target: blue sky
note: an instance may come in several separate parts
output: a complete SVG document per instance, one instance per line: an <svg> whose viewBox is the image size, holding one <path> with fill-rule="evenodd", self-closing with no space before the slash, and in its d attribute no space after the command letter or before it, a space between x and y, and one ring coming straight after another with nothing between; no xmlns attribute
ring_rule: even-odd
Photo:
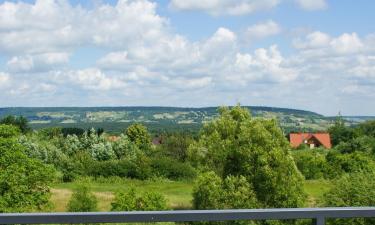
<svg viewBox="0 0 375 225"><path fill-rule="evenodd" d="M336 115L340 110L343 115L375 115L374 93L375 83L375 29L374 16L375 2L364 0L215 0L119 0L102 1L58 0L49 0L25 1L0 1L0 107L17 106L127 106L136 105L159 106L185 106L194 107L241 104L246 105L259 105L305 109L328 115Z"/></svg>

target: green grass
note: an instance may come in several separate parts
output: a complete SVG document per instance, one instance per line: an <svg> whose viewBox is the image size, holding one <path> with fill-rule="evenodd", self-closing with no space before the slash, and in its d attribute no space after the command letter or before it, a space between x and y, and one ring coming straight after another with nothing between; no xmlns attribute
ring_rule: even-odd
<svg viewBox="0 0 375 225"><path fill-rule="evenodd" d="M90 185L99 202L98 206L100 211L109 211L111 207L110 204L114 197L113 192L120 190L127 190L133 187L139 192L153 191L163 194L168 200L169 206L174 209L186 209L191 208L193 184L193 181L180 181L158 180L153 181L151 180L144 181L138 180L114 178L110 178L108 179L101 179L93 181L90 181ZM304 183L305 190L308 195L308 200L305 207L318 207L324 194L332 185L331 181L323 180L309 180ZM52 188L52 195L51 199L54 206L53 211L64 211L71 195L72 191L78 182L72 182L70 183L61 183L55 184Z"/></svg>
<svg viewBox="0 0 375 225"><path fill-rule="evenodd" d="M328 180L306 180L304 186L305 190L308 195L308 199L307 206L310 207L314 207L319 206L319 204L322 200L322 198L325 192L326 192L331 188L333 184Z"/></svg>
<svg viewBox="0 0 375 225"><path fill-rule="evenodd" d="M102 211L108 211L110 208L110 202L112 201L114 192L120 190L129 190L132 186L139 192L153 191L163 194L167 199L170 207L174 209L184 209L191 208L193 182L183 181L173 181L165 180L145 181L126 179L121 179L118 178L114 179L103 179L95 181L91 181L90 184L92 190L99 199L99 209ZM54 203L56 211L65 211L65 207L71 195L72 190L74 189L77 183L75 181L70 183L59 183L54 185L52 191L52 202Z"/></svg>

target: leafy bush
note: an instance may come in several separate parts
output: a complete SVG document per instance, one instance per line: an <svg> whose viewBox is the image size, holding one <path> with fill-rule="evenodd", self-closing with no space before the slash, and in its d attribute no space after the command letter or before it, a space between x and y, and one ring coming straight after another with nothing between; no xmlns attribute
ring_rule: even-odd
<svg viewBox="0 0 375 225"><path fill-rule="evenodd" d="M18 136L20 132L18 128L12 125L0 125L0 138L11 138L16 137Z"/></svg>
<svg viewBox="0 0 375 225"><path fill-rule="evenodd" d="M68 211L71 212L90 212L97 211L97 200L95 196L90 190L89 186L85 184L81 183L76 188L68 204Z"/></svg>
<svg viewBox="0 0 375 225"><path fill-rule="evenodd" d="M31 129L28 124L28 120L25 117L21 116L16 116L10 115L5 117L0 120L0 124L11 125L12 125L19 128L19 129L22 133L26 133L30 131Z"/></svg>
<svg viewBox="0 0 375 225"><path fill-rule="evenodd" d="M182 162L185 162L187 159L187 155L188 147L193 143L193 139L191 135L179 133L175 133L166 137L163 137L161 147L165 155L172 158Z"/></svg>
<svg viewBox="0 0 375 225"><path fill-rule="evenodd" d="M316 150L296 150L292 152L293 157L297 167L302 174L304 175L305 179L317 179L324 178L328 168L328 165L326 161L325 154L324 152ZM327 150L322 150L325 151Z"/></svg>
<svg viewBox="0 0 375 225"><path fill-rule="evenodd" d="M182 163L170 158L164 157L160 158L154 158L151 160L152 174L154 175L163 177L174 180L185 179L191 179L195 177L196 175L195 169L187 163Z"/></svg>
<svg viewBox="0 0 375 225"><path fill-rule="evenodd" d="M339 179L334 182L334 186L324 195L324 202L325 206L334 207L338 207L375 206L375 181L373 173L355 173L353 174L348 174L343 176ZM357 224L369 225L375 223L375 219L365 219L362 218L358 219L342 219L332 220L329 224L341 225L342 224L348 225Z"/></svg>
<svg viewBox="0 0 375 225"><path fill-rule="evenodd" d="M50 193L49 184L53 181L55 172L53 168L44 164L39 160L30 158L26 155L24 147L18 143L14 136L18 133L15 127L7 125L0 125L0 208L0 212L21 212L39 210L48 205Z"/></svg>
<svg viewBox="0 0 375 225"><path fill-rule="evenodd" d="M193 194L193 205L194 209L211 209L252 208L256 208L260 205L257 201L256 195L252 187L247 181L245 177L241 176L237 177L229 176L223 180L213 172L208 172L200 175L194 187Z"/></svg>
<svg viewBox="0 0 375 225"><path fill-rule="evenodd" d="M130 140L127 136L123 135L121 135L119 140L113 143L112 147L114 152L116 155L117 159L125 159L133 161L137 159L138 156L142 154L142 153L138 147L137 145L130 141Z"/></svg>
<svg viewBox="0 0 375 225"><path fill-rule="evenodd" d="M331 151L327 154L326 159L329 166L327 173L327 177L332 178L338 177L345 173L370 172L375 172L375 163L372 157L366 153L360 152L355 152L348 154L342 154L336 151Z"/></svg>
<svg viewBox="0 0 375 225"><path fill-rule="evenodd" d="M140 211L147 211L164 210L168 209L167 202L165 198L162 194L154 192L146 192L142 195L138 195L133 187L129 191L125 192L120 191L115 193L115 199L111 204L112 206L111 211L133 211L135 210Z"/></svg>

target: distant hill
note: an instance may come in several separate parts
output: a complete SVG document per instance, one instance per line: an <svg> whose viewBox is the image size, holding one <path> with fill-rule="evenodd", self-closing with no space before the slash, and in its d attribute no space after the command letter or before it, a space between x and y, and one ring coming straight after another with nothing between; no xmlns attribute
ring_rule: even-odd
<svg viewBox="0 0 375 225"><path fill-rule="evenodd" d="M218 116L217 107L193 108L167 107L16 107L12 108L0 108L0 118L9 115L25 116L30 122L32 127L36 129L54 126L91 128L92 127L101 127L110 132L116 133L120 132L130 124L136 122L143 123L155 132L162 130L198 130L202 125ZM250 109L254 117L277 118L281 125L285 131L296 130L325 130L331 125L334 118L328 117L309 111L284 108L257 106L244 106Z"/></svg>

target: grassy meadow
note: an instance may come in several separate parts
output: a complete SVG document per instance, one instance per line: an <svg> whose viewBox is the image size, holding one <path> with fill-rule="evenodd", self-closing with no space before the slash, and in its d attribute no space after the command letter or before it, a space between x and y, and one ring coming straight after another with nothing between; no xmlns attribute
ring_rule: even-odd
<svg viewBox="0 0 375 225"><path fill-rule="evenodd" d="M186 209L191 208L193 182L183 181L155 180L149 180L145 181L128 179L104 179L89 182L91 187L98 200L98 207L100 211L110 211L111 207L111 202L114 197L114 192L118 190L127 190L133 187L139 192L153 191L161 193L166 196L170 207L174 209ZM53 186L51 191L52 193L51 200L53 204L52 212L53 211L61 212L66 211L66 207L74 189L77 184L76 182L69 183L58 183ZM315 207L319 205L319 200L323 195L332 185L329 180L309 180L305 182L305 190L309 197L305 207Z"/></svg>

